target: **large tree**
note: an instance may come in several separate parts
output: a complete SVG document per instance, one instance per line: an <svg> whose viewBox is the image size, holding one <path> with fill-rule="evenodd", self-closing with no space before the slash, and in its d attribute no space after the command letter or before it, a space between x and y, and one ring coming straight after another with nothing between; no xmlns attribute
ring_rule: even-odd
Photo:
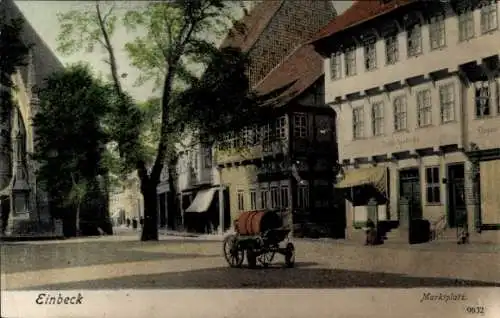
<svg viewBox="0 0 500 318"><path fill-rule="evenodd" d="M77 65L69 67L62 71L51 74L46 80L43 89L39 91L40 103L40 110L34 118L34 125L37 131L35 159L40 163L38 171L38 178L44 185L50 197L54 211L64 211L56 216L62 219L68 236L73 236L79 232L79 226L82 220L80 213L83 206L89 207L85 203L99 198L103 201L104 196L93 190L99 188L99 176L104 177L108 171L105 160L107 150L105 146L109 141L108 116L112 109L114 91L111 86L94 77L88 66L82 65ZM99 211L87 212L88 217L92 218L94 222L100 221L99 227L103 227L107 214L101 206Z"/></svg>
<svg viewBox="0 0 500 318"><path fill-rule="evenodd" d="M138 84L153 80L161 90L160 129L153 159L149 164L143 154L143 147L139 139L140 133L135 124L137 109L132 101L126 97L120 79L115 49L111 41L118 17L113 14L113 6L103 13L98 1L93 10L81 11L72 11L58 17L62 27L59 39L61 52L71 53L83 47L93 50L94 46L99 45L107 52L110 69L115 91L121 102L117 112L115 132L121 157L129 165L135 165L141 182L141 191L143 195L145 220L141 240L158 240L156 190L162 170L170 153L175 151L170 138L173 133L187 131L193 133L200 132L214 140L223 133L240 127L244 122L252 119L259 109L259 100L248 94L248 81L243 73L244 67L237 67L238 73L231 71L231 67L244 64L244 55L236 50L219 50L210 39L210 35L221 32L225 33L230 25L226 23L235 6L240 6L237 2L217 0L195 0L191 1L174 0L161 2L148 2L134 8L125 15L124 23L132 30L147 31L125 45L132 63L141 73ZM201 80L190 66L194 64L205 66L210 65L210 76L203 76ZM213 91L206 88L225 88L230 80L235 80L237 88L232 91L217 89ZM193 96L205 96L210 105L192 101ZM218 62L225 61L231 57L230 63L221 63L225 71L220 71Z"/></svg>

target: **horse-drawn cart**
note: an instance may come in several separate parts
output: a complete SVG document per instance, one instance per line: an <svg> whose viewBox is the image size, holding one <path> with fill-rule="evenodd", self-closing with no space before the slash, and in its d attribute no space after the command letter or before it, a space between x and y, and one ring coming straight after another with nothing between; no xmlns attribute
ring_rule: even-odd
<svg viewBox="0 0 500 318"><path fill-rule="evenodd" d="M295 262L295 249L294 244L288 241L288 235L291 229L283 228L281 219L276 212L267 211L248 211L242 213L238 219L234 223L236 233L227 236L224 240L223 247L225 259L231 267L241 267L246 253L248 265L251 268L256 267L258 261L264 267L268 267L275 257L276 253L283 255L286 267L293 267ZM287 241L283 248L280 245L283 241Z"/></svg>

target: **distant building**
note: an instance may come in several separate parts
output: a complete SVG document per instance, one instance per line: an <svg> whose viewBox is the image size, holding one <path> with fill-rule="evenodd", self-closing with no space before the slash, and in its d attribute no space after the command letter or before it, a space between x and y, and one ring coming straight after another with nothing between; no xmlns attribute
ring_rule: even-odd
<svg viewBox="0 0 500 318"><path fill-rule="evenodd" d="M429 219L432 229L461 228L477 231L500 228L500 197L498 193L500 170L500 107L498 42L500 38L497 1L437 1L387 0L383 1L358 1L319 33L314 43L316 50L325 57L325 100L337 113L337 134L339 146L339 158L345 170L337 186L346 190L348 201L346 212L349 233L366 226L366 220L393 221L406 236L412 219ZM377 200L378 208L370 212L366 204L370 198Z"/></svg>
<svg viewBox="0 0 500 318"><path fill-rule="evenodd" d="M140 191L140 181L135 171L125 180L122 187L110 193L109 198L110 200L109 204L110 214L113 219L139 219L144 216L144 202L142 194Z"/></svg>

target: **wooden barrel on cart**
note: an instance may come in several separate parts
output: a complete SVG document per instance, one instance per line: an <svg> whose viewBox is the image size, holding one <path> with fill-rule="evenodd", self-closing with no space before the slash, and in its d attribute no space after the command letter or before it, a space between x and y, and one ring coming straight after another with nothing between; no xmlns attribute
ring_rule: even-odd
<svg viewBox="0 0 500 318"><path fill-rule="evenodd" d="M241 213L239 217L235 223L235 228L237 233L241 235L257 235L266 231L273 229L280 228L282 225L282 221L280 217L276 212L270 211L248 211Z"/></svg>

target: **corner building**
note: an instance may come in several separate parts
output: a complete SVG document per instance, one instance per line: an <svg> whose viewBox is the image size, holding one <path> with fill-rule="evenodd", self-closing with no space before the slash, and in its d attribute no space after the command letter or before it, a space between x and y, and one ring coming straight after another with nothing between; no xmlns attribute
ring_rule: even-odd
<svg viewBox="0 0 500 318"><path fill-rule="evenodd" d="M346 211L348 235L365 226L368 219L384 220L398 228L392 232L407 234L410 219L429 219L432 231L453 231L456 227L468 229L472 234L498 229L500 222L500 196L498 192L500 169L500 107L498 42L500 38L497 1L447 1L388 0L382 1L358 1L321 31L313 42L317 51L324 55L325 83L325 100L337 113L337 133L339 149L339 161L343 169L336 187L346 189L347 200ZM367 208L368 199L376 199L377 210Z"/></svg>

